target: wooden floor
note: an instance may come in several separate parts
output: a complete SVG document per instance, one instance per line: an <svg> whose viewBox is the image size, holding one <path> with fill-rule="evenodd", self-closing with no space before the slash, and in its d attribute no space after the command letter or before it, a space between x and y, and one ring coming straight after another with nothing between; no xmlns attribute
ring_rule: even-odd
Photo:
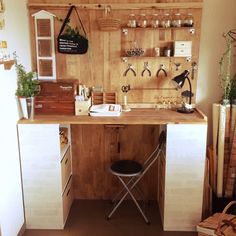
<svg viewBox="0 0 236 236"><path fill-rule="evenodd" d="M26 230L24 236L134 236L132 235L139 236L197 236L197 232L163 232L156 202L151 202L146 208L146 214L152 224L148 225L146 224L132 201L125 201L115 213L111 219L107 221L106 217L113 206L108 201L86 200L76 200L73 204L64 230Z"/></svg>

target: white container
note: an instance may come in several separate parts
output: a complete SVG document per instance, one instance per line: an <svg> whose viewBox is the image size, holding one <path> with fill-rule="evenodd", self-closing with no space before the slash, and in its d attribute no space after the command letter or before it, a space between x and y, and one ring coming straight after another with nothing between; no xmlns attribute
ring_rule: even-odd
<svg viewBox="0 0 236 236"><path fill-rule="evenodd" d="M75 101L75 115L88 115L89 109L89 108L91 105L91 98L87 99L89 100L83 101Z"/></svg>

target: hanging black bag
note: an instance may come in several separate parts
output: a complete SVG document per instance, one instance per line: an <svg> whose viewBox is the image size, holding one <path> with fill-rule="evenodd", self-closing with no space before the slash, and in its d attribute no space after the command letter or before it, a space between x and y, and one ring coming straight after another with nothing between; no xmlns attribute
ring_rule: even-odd
<svg viewBox="0 0 236 236"><path fill-rule="evenodd" d="M77 10L75 6L73 5L72 5L69 10L67 15L60 30L60 32L57 38L57 45L58 51L59 53L70 54L84 54L87 52L88 48L88 41L86 33L79 15ZM69 21L70 16L74 8L74 10L75 10L82 28L84 32L84 36L79 33L79 34L72 35L68 34L62 34L64 30L66 25Z"/></svg>

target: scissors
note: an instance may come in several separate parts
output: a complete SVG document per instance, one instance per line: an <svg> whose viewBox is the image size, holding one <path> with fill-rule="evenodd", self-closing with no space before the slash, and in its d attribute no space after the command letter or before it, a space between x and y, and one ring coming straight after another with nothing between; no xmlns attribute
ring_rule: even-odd
<svg viewBox="0 0 236 236"><path fill-rule="evenodd" d="M130 85L125 85L127 86L122 86L121 89L123 93L127 93L130 89Z"/></svg>

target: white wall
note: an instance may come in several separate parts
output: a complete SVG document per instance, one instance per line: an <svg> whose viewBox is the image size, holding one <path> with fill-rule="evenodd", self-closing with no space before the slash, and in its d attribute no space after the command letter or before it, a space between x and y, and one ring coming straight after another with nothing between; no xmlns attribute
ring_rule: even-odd
<svg viewBox="0 0 236 236"><path fill-rule="evenodd" d="M16 124L18 116L15 97L16 81L16 75L14 65L10 71L5 71L2 64L0 66L0 79L1 83L0 90L0 105L1 109L0 128L1 133L0 138L0 145L1 149L0 160L0 184L1 188L0 192L0 225L2 236L16 236L24 222L24 218L22 194L21 184L20 169ZM26 0L5 0L4 2L6 7L5 16L5 23L6 25L4 30L0 30L0 40L7 40L10 53L11 52L16 51L22 63L29 69L30 65L30 60L28 22L26 6Z"/></svg>
<svg viewBox="0 0 236 236"><path fill-rule="evenodd" d="M198 75L197 94L197 105L208 117L209 124L208 143L211 144L212 142L212 104L220 101L222 94L220 86L220 81L218 77L219 69L219 61L221 56L225 49L225 42L222 36L223 32L227 33L231 29L236 29L236 0L204 0L204 4L202 20L201 42L200 47L200 58Z"/></svg>

